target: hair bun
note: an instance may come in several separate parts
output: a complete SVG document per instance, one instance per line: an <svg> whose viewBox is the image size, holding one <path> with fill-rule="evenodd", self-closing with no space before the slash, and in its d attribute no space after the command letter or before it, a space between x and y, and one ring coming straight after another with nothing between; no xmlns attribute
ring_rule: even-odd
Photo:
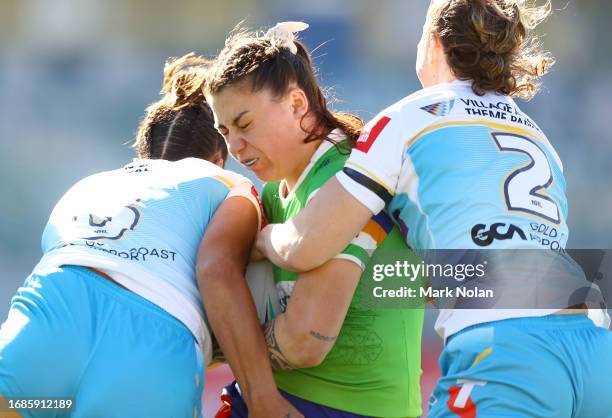
<svg viewBox="0 0 612 418"><path fill-rule="evenodd" d="M486 76L491 79L496 79L502 75L507 70L506 65L506 61L503 54L499 54L494 52L488 52L481 55L479 62L479 66L483 69Z"/></svg>
<svg viewBox="0 0 612 418"><path fill-rule="evenodd" d="M169 58L164 67L161 93L165 95L164 99L172 108L179 108L187 106L195 105L205 100L203 93L203 89L206 76L206 70L209 64L209 60L192 52L178 58Z"/></svg>
<svg viewBox="0 0 612 418"><path fill-rule="evenodd" d="M539 7L525 0L446 0L434 3L428 12L432 31L438 35L443 46L449 66L456 77L465 80L472 80L472 89L478 96L490 91L525 99L530 99L538 91L540 77L553 65L554 59L540 47L540 38L531 31L550 14L552 8L550 0L546 0L544 5Z"/></svg>

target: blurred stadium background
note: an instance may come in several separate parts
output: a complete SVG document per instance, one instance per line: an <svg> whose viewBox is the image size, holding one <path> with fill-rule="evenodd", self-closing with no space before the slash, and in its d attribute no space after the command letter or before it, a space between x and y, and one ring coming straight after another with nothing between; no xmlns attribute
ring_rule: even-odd
<svg viewBox="0 0 612 418"><path fill-rule="evenodd" d="M1 0L0 5L0 169L0 321L5 319L11 297L40 257L40 237L51 208L67 188L83 176L99 171L116 168L133 158L130 144L145 106L158 98L164 59L193 51L212 56L221 48L228 32L243 18L249 27L268 27L282 20L304 20L312 26L301 36L314 53L321 83L331 88L335 109L355 112L367 120L389 104L419 88L414 71L415 52L429 0L382 0L240 0L227 2L204 0ZM558 62L546 79L543 92L529 103L519 103L547 133L565 164L570 208L571 248L612 248L612 195L610 185L612 170L612 134L609 127L612 80L610 47L612 4L604 0L553 0L554 14L542 26L545 47L552 51ZM432 330L434 314L430 311L424 333L424 401L428 396L437 374L436 357L442 343ZM207 416L211 416L217 389L231 377L226 367L211 371L205 392Z"/></svg>

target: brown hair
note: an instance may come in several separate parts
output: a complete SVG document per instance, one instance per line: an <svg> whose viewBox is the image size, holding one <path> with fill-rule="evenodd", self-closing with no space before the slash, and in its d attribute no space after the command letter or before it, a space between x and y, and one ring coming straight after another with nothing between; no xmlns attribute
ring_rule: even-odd
<svg viewBox="0 0 612 418"><path fill-rule="evenodd" d="M228 153L224 140L214 126L213 114L203 95L203 87L206 69L210 62L204 58L191 53L179 58L169 58L164 67L163 86L161 92L165 95L158 101L153 103L146 108L144 117L139 126L134 145L140 158L169 160L174 161L189 157L208 159L220 157L225 161Z"/></svg>
<svg viewBox="0 0 612 418"><path fill-rule="evenodd" d="M330 131L337 128L341 129L349 140L352 147L355 143L364 124L360 118L352 114L330 111L327 106L327 101L323 92L317 81L310 54L304 44L296 39L294 43L297 49L295 54L286 46L280 46L272 42L269 36L261 33L248 31L236 28L226 41L225 46L211 67L206 85L206 94L214 95L226 87L244 81L249 83L253 93L268 88L275 97L282 97L288 90L290 83L294 82L305 92L309 105L308 114L314 114L316 122L315 127L309 132L303 128L306 133L305 143L321 139L333 141L326 137Z"/></svg>
<svg viewBox="0 0 612 418"><path fill-rule="evenodd" d="M456 77L463 80L472 80L472 88L476 94L482 95L489 91L529 100L536 94L539 88L538 78L545 74L554 63L554 59L540 48L539 38L531 31L551 13L551 4L549 0L539 8L525 0L433 0L428 17L430 28L439 38L444 49L448 64Z"/></svg>

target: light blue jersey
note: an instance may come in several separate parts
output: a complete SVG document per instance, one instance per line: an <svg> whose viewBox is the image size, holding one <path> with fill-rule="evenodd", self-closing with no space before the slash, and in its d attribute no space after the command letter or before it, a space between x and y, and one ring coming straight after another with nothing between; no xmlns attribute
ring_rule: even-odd
<svg viewBox="0 0 612 418"><path fill-rule="evenodd" d="M197 252L209 222L224 200L235 195L249 199L261 215L259 202L254 188L247 179L203 160L192 158L174 162L159 160L137 160L120 169L97 174L81 180L64 195L54 209L43 234L43 258L12 300L8 318L0 329L0 395L12 401L33 398L72 399L71 410L41 410L18 407L24 417L68 416L75 417L201 417L201 400L205 368L211 360L211 337L204 321L204 313L195 275ZM111 282L88 268L93 268L109 276L121 286Z"/></svg>
<svg viewBox="0 0 612 418"><path fill-rule="evenodd" d="M459 81L419 91L385 110L366 126L365 131L339 179L352 190L361 190L360 199L376 213L386 206L387 210L401 226L408 243L415 249L524 248L563 248L567 240L567 205L562 163L547 138L529 117L522 113L510 97L494 94L479 97L472 92L470 83Z"/></svg>
<svg viewBox="0 0 612 418"><path fill-rule="evenodd" d="M385 208L399 225L408 243L426 256L439 249L462 250L495 249L548 249L532 253L561 255L568 239L567 206L562 163L540 128L508 97L492 93L479 96L473 92L469 81L456 81L421 90L386 109L367 125L338 179L349 192L375 213ZM431 398L430 416L471 418L495 416L598 417L611 417L612 403L606 402L612 363L612 333L596 326L584 315L554 315L559 309L531 309L442 309L436 327L447 343L440 359L442 375ZM520 279L535 280L530 269L522 276L519 269L502 268L508 277L509 290ZM600 315L598 325L607 326L608 316ZM506 265L505 253L495 253ZM559 276L551 274L549 279L557 280ZM563 287L553 280L552 286Z"/></svg>
<svg viewBox="0 0 612 418"><path fill-rule="evenodd" d="M426 255L429 249L540 249L563 250L568 239L566 187L562 164L556 152L540 128L507 96L491 93L479 96L474 93L469 81L456 81L422 90L389 107L367 124L343 171L336 176L345 188L375 213L384 208L398 224L410 246ZM515 317L540 316L552 313L557 309L502 309L482 311L460 310L442 310L435 328L445 337L473 324Z"/></svg>
<svg viewBox="0 0 612 418"><path fill-rule="evenodd" d="M475 247L502 248L534 248L545 247L557 250L565 246L568 234L564 176L558 159L554 158L554 151L544 137L527 131L480 121L471 123L448 121L413 139L405 151L414 168L419 184L415 201L405 192L396 193L387 208L398 221L409 228L405 231L414 245L423 248L467 249ZM440 181L442 175L446 181Z"/></svg>
<svg viewBox="0 0 612 418"><path fill-rule="evenodd" d="M196 256L204 231L218 207L228 196L239 195L250 199L260 211L256 193L248 179L200 159L190 158L175 162L160 160L137 160L120 169L96 174L80 181L65 194L54 209L43 234L42 245L44 255L34 272L65 265L78 265L92 267L104 272L122 285L162 308L181 321L192 331L209 361L210 353L210 335L204 323L203 309L195 276Z"/></svg>

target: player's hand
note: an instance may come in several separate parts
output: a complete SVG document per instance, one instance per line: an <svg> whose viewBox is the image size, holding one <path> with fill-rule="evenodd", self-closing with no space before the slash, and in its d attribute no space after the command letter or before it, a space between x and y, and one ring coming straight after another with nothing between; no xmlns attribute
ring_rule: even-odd
<svg viewBox="0 0 612 418"><path fill-rule="evenodd" d="M251 258L253 255L256 252L261 255L262 259L267 258L266 253L266 241L270 242L271 229L271 224L266 226L261 230L260 230L256 237L251 254Z"/></svg>
<svg viewBox="0 0 612 418"><path fill-rule="evenodd" d="M293 405L279 394L273 399L268 399L259 405L249 406L249 418L305 418L303 414L298 411Z"/></svg>
<svg viewBox="0 0 612 418"><path fill-rule="evenodd" d="M249 261L252 262L258 261L262 261L266 260L266 258L264 254L260 251L259 250L256 245L252 245Z"/></svg>
<svg viewBox="0 0 612 418"><path fill-rule="evenodd" d="M272 238L273 234L284 234L286 231L286 224L269 224L261 230L257 235L254 246L264 257L277 266L288 271L297 271L294 267L285 261L282 254L283 250L274 248L274 246ZM298 240L298 236L293 235L290 241L294 241Z"/></svg>

